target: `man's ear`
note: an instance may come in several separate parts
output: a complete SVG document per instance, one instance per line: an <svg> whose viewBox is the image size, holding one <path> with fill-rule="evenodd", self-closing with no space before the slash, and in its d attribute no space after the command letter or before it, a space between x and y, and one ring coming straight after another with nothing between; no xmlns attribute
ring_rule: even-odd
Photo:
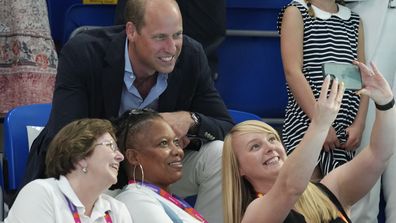
<svg viewBox="0 0 396 223"><path fill-rule="evenodd" d="M133 41L134 37L136 36L137 32L136 26L131 22L130 21L126 23L126 31L127 37L129 41Z"/></svg>
<svg viewBox="0 0 396 223"><path fill-rule="evenodd" d="M137 151L134 149L127 149L125 153L125 157L128 163L134 165L138 165L140 164L139 159L139 155L138 151Z"/></svg>

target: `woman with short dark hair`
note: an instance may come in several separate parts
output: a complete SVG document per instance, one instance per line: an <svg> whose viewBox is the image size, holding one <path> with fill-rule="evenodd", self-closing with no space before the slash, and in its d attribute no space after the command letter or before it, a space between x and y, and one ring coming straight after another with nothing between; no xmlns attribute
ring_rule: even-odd
<svg viewBox="0 0 396 223"><path fill-rule="evenodd" d="M132 218L135 223L171 223L175 222L192 223L207 222L198 212L182 199L177 197L169 192L169 186L179 180L182 176L182 160L184 156L183 150L179 144L179 140L171 127L160 114L152 110L143 109L135 109L126 112L116 121L118 141L121 150L125 157L124 166L129 182L115 198L125 203L129 211Z"/></svg>

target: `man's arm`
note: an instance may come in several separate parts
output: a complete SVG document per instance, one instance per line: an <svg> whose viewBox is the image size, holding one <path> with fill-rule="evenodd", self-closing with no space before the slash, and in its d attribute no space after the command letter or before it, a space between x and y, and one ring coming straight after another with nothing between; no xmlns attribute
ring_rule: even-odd
<svg viewBox="0 0 396 223"><path fill-rule="evenodd" d="M87 86L85 78L87 71L85 64L88 61L80 47L80 41L75 41L66 45L63 49L59 57L59 61L56 80L51 112L49 120L46 126L33 143L28 157L27 166L23 183L24 185L37 178L45 178L45 158L48 147L53 138L62 127L74 120L88 116L88 101Z"/></svg>

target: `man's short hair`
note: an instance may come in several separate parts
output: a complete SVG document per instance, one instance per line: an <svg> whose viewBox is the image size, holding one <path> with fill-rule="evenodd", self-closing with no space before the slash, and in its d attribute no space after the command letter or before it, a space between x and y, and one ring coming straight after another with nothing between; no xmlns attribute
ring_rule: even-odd
<svg viewBox="0 0 396 223"><path fill-rule="evenodd" d="M138 33L145 24L144 18L146 5L147 4L147 0L127 0L125 10L125 16L126 22L132 22L135 26Z"/></svg>

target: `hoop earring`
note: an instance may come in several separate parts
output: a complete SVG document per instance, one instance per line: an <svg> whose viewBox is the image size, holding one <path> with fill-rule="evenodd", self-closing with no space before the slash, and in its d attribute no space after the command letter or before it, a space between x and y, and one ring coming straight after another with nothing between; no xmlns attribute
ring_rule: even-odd
<svg viewBox="0 0 396 223"><path fill-rule="evenodd" d="M139 163L138 165L134 165L133 174L133 181L137 183L137 187L140 188L141 186L142 184L143 186L144 180L144 171L142 165ZM139 166L141 173L142 178L140 184L136 181L136 167Z"/></svg>

